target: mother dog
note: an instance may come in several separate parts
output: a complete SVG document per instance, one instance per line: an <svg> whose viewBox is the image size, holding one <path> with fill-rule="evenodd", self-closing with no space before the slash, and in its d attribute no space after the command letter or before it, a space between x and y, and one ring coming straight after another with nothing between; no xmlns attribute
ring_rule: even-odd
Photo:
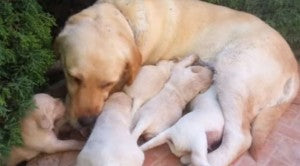
<svg viewBox="0 0 300 166"><path fill-rule="evenodd" d="M252 155L260 148L274 124L281 115L287 108L297 93L299 81L296 61L290 48L284 39L276 31L259 19L249 14L242 12L196 0L103 0L69 18L65 27L58 37L56 43L57 51L61 56L67 81L68 92L68 105L71 122L75 125L85 125L91 122L95 116L100 114L103 103L114 87L118 87L125 82L129 84L133 81L142 64L153 64L160 60L178 58L193 53L198 54L201 59L215 70L214 80L216 85L218 97L225 119L225 125L222 143L220 147L208 155L209 163L215 166L228 165L251 146Z"/></svg>

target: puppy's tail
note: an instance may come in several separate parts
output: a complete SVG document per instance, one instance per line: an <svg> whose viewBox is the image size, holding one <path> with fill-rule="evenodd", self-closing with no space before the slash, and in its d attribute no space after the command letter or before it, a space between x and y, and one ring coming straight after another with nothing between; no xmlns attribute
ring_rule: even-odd
<svg viewBox="0 0 300 166"><path fill-rule="evenodd" d="M147 142L140 146L141 150L145 151L158 146L163 144L167 142L167 141L170 137L170 129L168 129L159 134L158 135Z"/></svg>
<svg viewBox="0 0 300 166"><path fill-rule="evenodd" d="M132 131L132 136L136 139L134 140L138 140L138 139L144 132L148 127L149 125L149 120L147 119L140 119L137 123L135 127Z"/></svg>
<svg viewBox="0 0 300 166"><path fill-rule="evenodd" d="M131 114L132 114L133 117L137 111L141 106L143 103L144 102L138 99L134 99L133 101Z"/></svg>

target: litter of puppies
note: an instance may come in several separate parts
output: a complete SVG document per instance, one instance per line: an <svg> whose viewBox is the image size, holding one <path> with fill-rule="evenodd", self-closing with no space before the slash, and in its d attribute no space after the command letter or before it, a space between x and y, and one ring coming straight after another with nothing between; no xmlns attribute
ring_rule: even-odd
<svg viewBox="0 0 300 166"><path fill-rule="evenodd" d="M68 140L62 141L57 139L54 129L58 130L60 126L53 126L57 120L64 119L65 107L61 101L45 94L38 94L34 97L37 107L35 110L23 120L24 126L22 131L26 144L22 147L14 148L8 165L12 166L24 160L29 160L37 156L40 152L49 153L71 150L79 150L83 148L79 154L76 161L76 166L107 166L120 165L141 166L144 161L144 155L143 151L163 143L168 142L173 153L182 158L182 162L186 164L195 164L194 150L197 146L199 152L207 153L207 144L206 135L210 130L218 133L215 142L221 138L222 126L224 122L215 127L209 128L208 122L202 120L206 118L203 114L207 113L211 107L213 113L218 113L218 103L216 100L214 88L209 88L212 83L212 78L213 72L206 67L198 65L199 59L197 55L190 55L178 62L164 60L154 65L147 65L142 67L135 80L131 86L124 87L124 92L119 92L112 94L104 104L103 112L99 116L86 143L74 140ZM197 137L202 134L205 138L193 142L184 138L178 142L173 140L171 145L169 140L176 139L176 135L180 135L179 127L192 137ZM186 143L195 144L194 148L182 149L185 153L176 148L176 143ZM195 97L190 107L192 112L182 117L182 112L186 106ZM141 135L147 140L152 139L139 147L137 142ZM199 118L183 123L188 116L194 114L200 114L192 118L198 117ZM36 145L38 141L28 142L33 137L44 140ZM32 127L33 124L34 130L27 130L26 127ZM197 128L191 123L198 123ZM196 134L199 129L203 133ZM186 149L191 152L186 154ZM211 102L205 104L206 100ZM29 149L34 149L31 153ZM222 114L220 118L222 120Z"/></svg>

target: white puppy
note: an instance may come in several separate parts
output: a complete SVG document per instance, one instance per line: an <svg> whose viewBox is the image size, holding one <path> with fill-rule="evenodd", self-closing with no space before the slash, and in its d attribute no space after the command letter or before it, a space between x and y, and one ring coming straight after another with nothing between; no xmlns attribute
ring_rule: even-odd
<svg viewBox="0 0 300 166"><path fill-rule="evenodd" d="M138 146L135 139L133 137L130 132L131 114L131 105L132 101L130 97L124 93L120 92L111 95L104 105L103 111L98 118L93 130L86 144L83 149L78 156L76 165L79 166L142 166L144 158L144 154L143 153Z"/></svg>
<svg viewBox="0 0 300 166"><path fill-rule="evenodd" d="M34 97L34 101L37 107L31 112L22 120L21 124L22 134L21 132L24 145L20 147L13 147L12 151L8 160L7 163L8 166L15 166L20 162L25 160L29 160L33 158L42 152L49 153L53 153L62 151L75 150L79 150L84 146L84 142L73 140L58 140L54 132L54 125L55 121L62 119L65 112L65 108L63 103L58 99L56 99L46 94L36 94Z"/></svg>
<svg viewBox="0 0 300 166"><path fill-rule="evenodd" d="M212 71L206 68L199 66L189 66L198 60L197 56L193 55L184 59L175 65L171 74L170 78L161 91L155 96L143 105L137 112L134 118L133 125L135 127L132 132L134 137L137 139L143 134L147 140L148 139L156 135L162 131L168 128L176 122L182 115L182 111L187 103L193 98L202 90L207 89L211 83L212 79Z"/></svg>
<svg viewBox="0 0 300 166"><path fill-rule="evenodd" d="M174 61L170 61L162 60L156 66L154 65L147 65L142 67L136 77L132 85L130 86L126 86L124 89L125 93L126 93L133 98L132 114L134 115L138 108L155 95L161 90L168 79L169 79L171 71L174 65Z"/></svg>
<svg viewBox="0 0 300 166"><path fill-rule="evenodd" d="M190 162L192 166L208 166L209 164L207 158L207 152L208 147L221 140L224 124L224 120L223 115L221 109L217 100L215 87L211 86L204 94L200 94L192 101L191 106L192 111L181 118L175 125L161 133L157 136L152 139L141 146L141 150L147 150L167 142L173 154L174 154L178 157L182 157L180 161L184 164L189 164Z"/></svg>

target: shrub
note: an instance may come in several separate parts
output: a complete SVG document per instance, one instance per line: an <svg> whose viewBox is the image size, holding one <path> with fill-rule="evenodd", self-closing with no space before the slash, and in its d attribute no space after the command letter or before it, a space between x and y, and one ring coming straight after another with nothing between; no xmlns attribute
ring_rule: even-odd
<svg viewBox="0 0 300 166"><path fill-rule="evenodd" d="M235 9L248 12L253 14L259 17L281 33L289 43L293 49L300 49L300 0L205 0L205 1L225 6ZM300 55L297 55L299 59Z"/></svg>
<svg viewBox="0 0 300 166"><path fill-rule="evenodd" d="M51 28L54 24L54 19L48 14L43 12L36 0L1 0L0 3L0 157L7 156L12 146L22 144L22 140L20 134L20 120L26 113L26 112L32 105L31 99L33 94L45 83L44 74L53 61L53 55L51 49L51 42L52 38L50 34Z"/></svg>

